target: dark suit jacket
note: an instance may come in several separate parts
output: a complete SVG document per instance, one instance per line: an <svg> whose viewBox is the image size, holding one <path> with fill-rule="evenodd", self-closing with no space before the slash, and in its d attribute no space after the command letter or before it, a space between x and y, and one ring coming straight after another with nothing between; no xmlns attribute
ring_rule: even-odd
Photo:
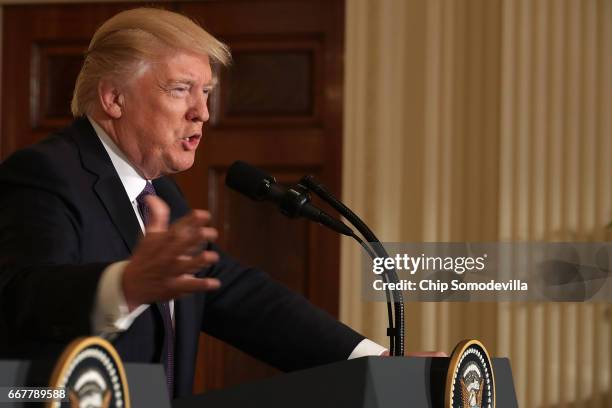
<svg viewBox="0 0 612 408"><path fill-rule="evenodd" d="M17 152L0 165L0 353L5 357L49 357L73 338L91 334L91 313L100 274L110 263L128 258L142 234L125 190L105 150L87 119L79 119L66 129L38 144ZM176 345L175 396L189 395L192 390L198 335L203 330L282 370L293 370L345 359L363 337L256 269L243 267L222 252L220 261L199 274L220 278L223 287L214 293L189 295L175 301ZM163 355L163 328L158 308L152 305L113 343L124 361L160 362ZM175 183L166 177L153 181L157 192L171 207L171 219L175 220L188 212L188 207Z"/></svg>

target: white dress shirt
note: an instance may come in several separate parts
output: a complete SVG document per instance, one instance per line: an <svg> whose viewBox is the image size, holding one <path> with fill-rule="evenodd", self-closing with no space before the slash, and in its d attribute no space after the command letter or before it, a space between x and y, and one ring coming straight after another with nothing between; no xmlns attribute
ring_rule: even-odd
<svg viewBox="0 0 612 408"><path fill-rule="evenodd" d="M122 274L129 261L125 260L111 264L102 273L98 286L92 317L92 324L95 333L101 336L111 338L118 333L127 330L133 322L150 305L141 305L130 313L121 286ZM114 167L117 172L133 208L136 217L144 234L145 231L144 224L138 209L136 199L145 187L147 181L139 174L122 152L100 126L92 119L87 117L108 154ZM353 350L348 359L381 354L387 349L368 339L364 339ZM173 316L174 303L170 300L170 311Z"/></svg>

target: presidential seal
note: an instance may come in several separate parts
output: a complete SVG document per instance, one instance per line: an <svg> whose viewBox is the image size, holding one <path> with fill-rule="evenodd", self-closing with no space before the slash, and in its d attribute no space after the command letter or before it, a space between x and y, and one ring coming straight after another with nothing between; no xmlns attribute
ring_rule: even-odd
<svg viewBox="0 0 612 408"><path fill-rule="evenodd" d="M76 339L66 348L55 367L51 379L50 386L56 388L65 388L68 401L56 401L48 403L47 408L130 408L129 394L125 372L119 356L113 346L104 339L97 337Z"/></svg>
<svg viewBox="0 0 612 408"><path fill-rule="evenodd" d="M495 381L490 358L484 346L478 340L464 340L457 345L452 353L447 374L445 394L445 406L449 408L495 408Z"/></svg>

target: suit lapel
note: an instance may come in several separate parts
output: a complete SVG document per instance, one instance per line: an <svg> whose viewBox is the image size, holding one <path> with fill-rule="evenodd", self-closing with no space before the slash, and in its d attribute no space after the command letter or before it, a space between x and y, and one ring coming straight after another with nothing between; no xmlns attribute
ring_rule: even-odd
<svg viewBox="0 0 612 408"><path fill-rule="evenodd" d="M131 203L116 171L104 147L87 119L83 118L76 120L71 128L73 135L73 139L79 148L83 167L99 177L94 186L94 190L109 214L110 218L122 237L130 252L134 249L142 233Z"/></svg>
<svg viewBox="0 0 612 408"><path fill-rule="evenodd" d="M77 119L70 129L74 140L79 148L83 167L92 173L99 176L93 188L107 211L113 223L121 235L127 247L132 252L142 234L132 206L119 177L107 153L91 125L87 119ZM190 385L188 380L192 379L195 362L194 357L197 352L197 334L199 330L197 312L198 308L195 295L188 295L175 300L175 331L176 335L175 360L178 364L175 368L175 387L184 386L183 394L190 392ZM171 210L170 223L175 221L189 212L189 208L175 183L167 178L163 177L153 181L158 196L168 204ZM159 313L159 304L156 303L156 308Z"/></svg>
<svg viewBox="0 0 612 408"><path fill-rule="evenodd" d="M171 211L170 216L170 223L174 222L185 215L189 212L189 208L175 183L167 177L163 177L153 181L153 184L156 190L157 195L169 206Z"/></svg>
<svg viewBox="0 0 612 408"><path fill-rule="evenodd" d="M98 196L106 208L115 226L119 231L125 243L132 253L138 241L142 235L142 231L134 213L133 207L118 176L99 179L94 188Z"/></svg>

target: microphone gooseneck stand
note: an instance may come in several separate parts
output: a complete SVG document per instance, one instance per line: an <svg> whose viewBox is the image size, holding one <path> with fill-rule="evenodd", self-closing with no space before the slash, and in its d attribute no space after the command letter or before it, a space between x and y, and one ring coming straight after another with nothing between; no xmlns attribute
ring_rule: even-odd
<svg viewBox="0 0 612 408"><path fill-rule="evenodd" d="M309 175L302 178L299 185L314 193L345 217L362 235L370 245L370 247L355 234L349 235L353 238L363 247L373 260L376 256L388 259L389 255L380 241L366 224L349 208L339 200L321 184L313 175ZM392 291L385 287L385 291L387 299L387 307L389 319L389 326L387 330L387 334L390 339L390 354L396 356L404 356L404 306L402 294L400 290L394 290ZM383 279L388 283L396 283L400 281L395 270L396 269L385 269L382 275Z"/></svg>
<svg viewBox="0 0 612 408"><path fill-rule="evenodd" d="M290 218L303 217L321 224L341 234L351 237L356 240L373 260L377 257L388 258L388 254L378 239L365 223L351 210L330 193L324 186L311 175L304 177L299 184L288 188L278 184L275 178L262 170L242 161L237 161L228 168L225 182L228 187L237 191L256 201L271 201L277 205L282 214ZM401 291L395 290L391 291L386 284L385 293L387 302L388 326L387 334L390 339L390 354L396 356L404 356L404 310L403 299ZM366 243L350 228L340 220L332 217L320 209L310 203L310 190L316 194L345 217L361 234L365 238ZM385 268L381 276L385 283L395 283L399 282L395 269L389 269Z"/></svg>

